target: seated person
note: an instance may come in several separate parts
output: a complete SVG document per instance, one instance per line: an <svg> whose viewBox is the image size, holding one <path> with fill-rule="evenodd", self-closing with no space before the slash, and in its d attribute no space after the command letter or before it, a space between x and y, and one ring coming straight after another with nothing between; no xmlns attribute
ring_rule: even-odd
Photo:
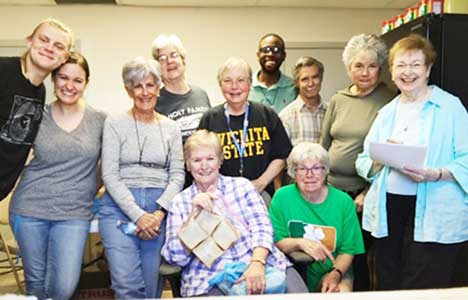
<svg viewBox="0 0 468 300"><path fill-rule="evenodd" d="M263 201L253 184L247 179L240 177L229 177L220 175L219 171L223 158L220 142L216 134L205 130L199 130L189 137L184 145L184 154L188 169L195 179L192 185L180 193L172 200L168 213L166 232L166 240L161 253L169 263L183 267L181 282L181 295L185 297L204 295L223 295L220 289L209 285L208 280L218 273L223 271L225 263L244 262L249 265L240 279L245 281L248 294L263 294L265 287L265 267L270 266L275 267L286 274L287 293L296 293L307 292L307 288L284 254L275 247L273 241L273 230ZM208 267L185 247L178 235L182 227L194 211L202 209L224 215L239 233L239 239Z"/></svg>
<svg viewBox="0 0 468 300"><path fill-rule="evenodd" d="M302 251L314 258L315 262L307 267L307 282L309 291L334 292L340 292L352 291L353 281L350 268L354 255L364 253L363 240L353 202L349 195L325 183L329 167L329 161L328 154L321 145L308 142L303 142L294 147L288 158L288 174L296 180L295 184L284 186L275 193L270 208L270 216L274 230L274 237L277 247L285 253L289 253L293 251Z"/></svg>
<svg viewBox="0 0 468 300"><path fill-rule="evenodd" d="M161 81L160 68L158 61L138 57L125 64L122 70L122 77L125 89L134 104L130 110L117 116L107 118L104 127L102 153L102 176L106 189L98 215L100 232L109 266L112 284L116 299L160 298L162 293L162 278L158 275L161 261L160 252L164 239L166 212L172 199L181 191L184 181L181 132L176 122L156 112L155 107L158 100ZM127 224L132 222L136 224L134 235L119 228L118 224Z"/></svg>

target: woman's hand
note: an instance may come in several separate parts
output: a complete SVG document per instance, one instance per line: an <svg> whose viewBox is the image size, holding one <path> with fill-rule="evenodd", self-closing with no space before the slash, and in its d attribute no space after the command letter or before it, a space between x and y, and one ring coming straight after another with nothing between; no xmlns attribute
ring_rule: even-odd
<svg viewBox="0 0 468 300"><path fill-rule="evenodd" d="M218 197L215 191L209 191L201 193L200 193L195 196L192 202L193 209L200 208L204 209L210 212L214 211L213 210L213 200L216 200Z"/></svg>
<svg viewBox="0 0 468 300"><path fill-rule="evenodd" d="M266 182L259 177L259 178L252 180L251 181L251 182L255 187L259 193L262 193L264 191L268 184L268 182Z"/></svg>
<svg viewBox="0 0 468 300"><path fill-rule="evenodd" d="M137 225L136 233L139 238L147 240L152 239L159 235L159 228L162 221L157 218L154 214L147 213L145 212L137 221L136 225Z"/></svg>
<svg viewBox="0 0 468 300"><path fill-rule="evenodd" d="M301 238L299 242L299 245L300 249L310 256L314 258L316 261L320 261L324 262L328 257L333 263L335 263L335 259L332 254L322 243L307 239L303 238Z"/></svg>
<svg viewBox="0 0 468 300"><path fill-rule="evenodd" d="M241 277L234 284L241 283L244 279L246 283L247 294L263 294L265 289L266 284L265 273L265 266L261 263L257 261L252 261Z"/></svg>
<svg viewBox="0 0 468 300"><path fill-rule="evenodd" d="M436 181L441 179L442 175L442 169L431 168L427 168L419 169L407 167L403 167L403 168L399 170L404 174L411 178L413 181L417 182Z"/></svg>
<svg viewBox="0 0 468 300"><path fill-rule="evenodd" d="M153 212L154 217L155 216L157 223L156 227L154 228L158 230L158 234L160 232L160 228L164 218L166 215L167 214L163 211L159 209Z"/></svg>
<svg viewBox="0 0 468 300"><path fill-rule="evenodd" d="M341 277L339 273L337 272L332 271L323 276L321 291L323 293L324 293L340 292L339 285Z"/></svg>

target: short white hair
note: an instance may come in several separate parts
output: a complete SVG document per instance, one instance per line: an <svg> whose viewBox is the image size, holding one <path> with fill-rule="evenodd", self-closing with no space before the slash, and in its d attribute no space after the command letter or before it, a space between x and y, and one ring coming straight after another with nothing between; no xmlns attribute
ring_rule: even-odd
<svg viewBox="0 0 468 300"><path fill-rule="evenodd" d="M131 88L137 83L142 81L150 74L154 76L155 82L159 87L161 83L160 77L161 79L160 65L156 60L152 59L146 59L142 57L136 57L136 58L124 64L122 71L122 77L124 84L126 88Z"/></svg>
<svg viewBox="0 0 468 300"><path fill-rule="evenodd" d="M320 144L309 142L302 142L293 147L293 148L287 159L287 169L288 175L292 178L296 178L296 169L298 165L304 163L308 160L313 159L318 159L325 168L327 174L329 170L329 157L328 153Z"/></svg>
<svg viewBox="0 0 468 300"><path fill-rule="evenodd" d="M367 35L365 34L360 34L352 37L348 42L344 49L342 56L343 61L346 69L350 69L349 68L358 54L363 51L370 51L375 53L380 69L385 65L388 55L388 49L384 41L380 38L374 34Z"/></svg>
<svg viewBox="0 0 468 300"><path fill-rule="evenodd" d="M157 60L158 59L160 50L165 47L172 46L174 47L181 56L183 61L185 62L186 54L186 50L183 45L180 39L177 35L173 34L161 34L156 37L152 43L152 52L153 58Z"/></svg>
<svg viewBox="0 0 468 300"><path fill-rule="evenodd" d="M252 70L249 64L243 59L239 57L230 57L224 62L218 70L217 76L218 84L221 85L221 83L224 77L227 72L233 69L239 68L243 70L246 74L250 83L252 82Z"/></svg>

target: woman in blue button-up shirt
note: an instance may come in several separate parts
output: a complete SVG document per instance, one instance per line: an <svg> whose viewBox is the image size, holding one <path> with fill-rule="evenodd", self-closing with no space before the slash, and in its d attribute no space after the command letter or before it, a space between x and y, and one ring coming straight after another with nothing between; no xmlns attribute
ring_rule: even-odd
<svg viewBox="0 0 468 300"><path fill-rule="evenodd" d="M427 82L436 55L431 44L419 35L411 35L397 42L390 51L389 61L393 80L401 92L394 100L381 109L366 138L363 152L358 157L356 164L358 174L373 183L365 199L363 222L363 228L371 233L376 238L375 246L377 289L441 288L450 286L452 274L457 263L457 254L468 240L468 139L465 131L468 127L468 114L459 99L435 86L429 86ZM424 169L406 168L398 169L383 165L369 157L369 142L386 142L428 146Z"/></svg>

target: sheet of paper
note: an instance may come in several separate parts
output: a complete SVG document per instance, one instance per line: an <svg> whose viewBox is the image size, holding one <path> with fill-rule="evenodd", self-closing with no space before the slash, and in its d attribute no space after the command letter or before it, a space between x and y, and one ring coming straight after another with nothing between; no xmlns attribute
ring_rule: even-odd
<svg viewBox="0 0 468 300"><path fill-rule="evenodd" d="M372 160L376 161L385 165L396 168L408 167L419 168L423 168L425 164L427 150L427 146L419 146L399 144L385 143L379 143L371 142L369 149L369 154Z"/></svg>

